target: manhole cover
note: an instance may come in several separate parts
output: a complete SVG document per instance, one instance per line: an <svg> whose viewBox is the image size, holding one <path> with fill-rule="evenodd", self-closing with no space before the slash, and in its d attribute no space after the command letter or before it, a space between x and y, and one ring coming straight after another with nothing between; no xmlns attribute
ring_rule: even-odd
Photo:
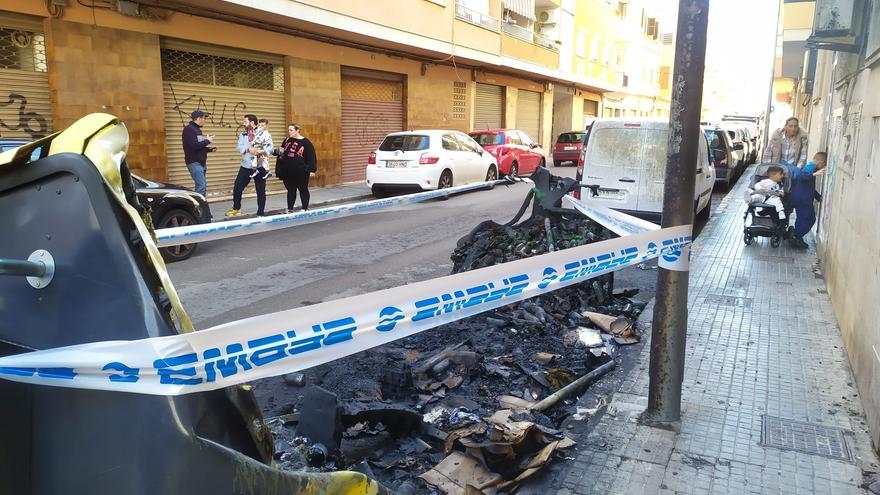
<svg viewBox="0 0 880 495"><path fill-rule="evenodd" d="M719 306L740 307L746 308L751 307L753 300L752 298L732 296L721 294L709 294L705 296L705 303L714 304Z"/></svg>
<svg viewBox="0 0 880 495"><path fill-rule="evenodd" d="M843 460L850 461L850 453L845 438L845 430L838 428L812 423L783 419L763 414L762 419L763 424L761 446L771 447L783 450L789 450Z"/></svg>

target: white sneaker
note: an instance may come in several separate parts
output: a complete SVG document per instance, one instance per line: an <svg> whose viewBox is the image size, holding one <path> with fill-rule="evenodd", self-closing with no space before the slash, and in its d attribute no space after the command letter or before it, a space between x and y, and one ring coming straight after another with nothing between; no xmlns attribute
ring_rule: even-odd
<svg viewBox="0 0 880 495"><path fill-rule="evenodd" d="M258 174L259 173L258 170L254 170L254 171L250 176L250 178L255 178Z"/></svg>

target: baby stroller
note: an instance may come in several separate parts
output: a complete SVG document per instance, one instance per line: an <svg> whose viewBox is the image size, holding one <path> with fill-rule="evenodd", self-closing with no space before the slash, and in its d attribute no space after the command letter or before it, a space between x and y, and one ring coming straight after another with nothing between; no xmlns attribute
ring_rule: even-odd
<svg viewBox="0 0 880 495"><path fill-rule="evenodd" d="M748 205L744 218L743 240L746 245L751 245L756 237L770 237L773 249L779 247L782 239L789 239L794 228L789 226L792 208L790 203L789 194L791 187L791 174L787 166L769 163L762 163L757 165L744 198ZM784 173L784 179L782 183L784 194L782 201L785 213L785 219L779 219L774 205L761 202L753 202L751 196L755 193L754 188L757 183L768 178L767 169L775 165L781 167Z"/></svg>

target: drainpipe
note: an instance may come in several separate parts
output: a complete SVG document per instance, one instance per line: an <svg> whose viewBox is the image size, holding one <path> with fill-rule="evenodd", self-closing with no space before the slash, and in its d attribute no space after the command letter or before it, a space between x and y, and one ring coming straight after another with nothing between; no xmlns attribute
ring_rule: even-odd
<svg viewBox="0 0 880 495"><path fill-rule="evenodd" d="M779 39L781 35L780 30L782 0L780 0L777 9L777 30L774 37L773 52L773 56L771 62L771 77L764 123L764 131L762 151L765 150L769 142L769 138L771 114L771 107L773 106L774 96L773 92L775 79L775 64L776 62Z"/></svg>
<svg viewBox="0 0 880 495"><path fill-rule="evenodd" d="M679 5L668 144L662 218L662 228L694 224L695 166L698 160L699 140L703 138L700 126L709 5L709 0L680 0ZM689 272L689 251L684 249L678 261L668 262L661 257L653 319L649 374L650 378L648 407L641 417L644 422L661 426L673 427L680 420L681 392L683 378L687 327L687 303Z"/></svg>

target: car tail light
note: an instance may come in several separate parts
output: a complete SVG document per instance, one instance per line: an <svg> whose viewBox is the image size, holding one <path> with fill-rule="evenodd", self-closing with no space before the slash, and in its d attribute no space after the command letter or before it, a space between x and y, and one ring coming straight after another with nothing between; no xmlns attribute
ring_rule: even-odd
<svg viewBox="0 0 880 495"><path fill-rule="evenodd" d="M572 195L575 199L579 200L581 199L580 190L576 190L572 192Z"/></svg>
<svg viewBox="0 0 880 495"><path fill-rule="evenodd" d="M368 159L368 164L371 165L375 165L376 163L376 154L375 152L371 152Z"/></svg>
<svg viewBox="0 0 880 495"><path fill-rule="evenodd" d="M439 156L433 156L428 153L424 153L420 156L419 163L420 165L431 164L436 164L439 160Z"/></svg>

